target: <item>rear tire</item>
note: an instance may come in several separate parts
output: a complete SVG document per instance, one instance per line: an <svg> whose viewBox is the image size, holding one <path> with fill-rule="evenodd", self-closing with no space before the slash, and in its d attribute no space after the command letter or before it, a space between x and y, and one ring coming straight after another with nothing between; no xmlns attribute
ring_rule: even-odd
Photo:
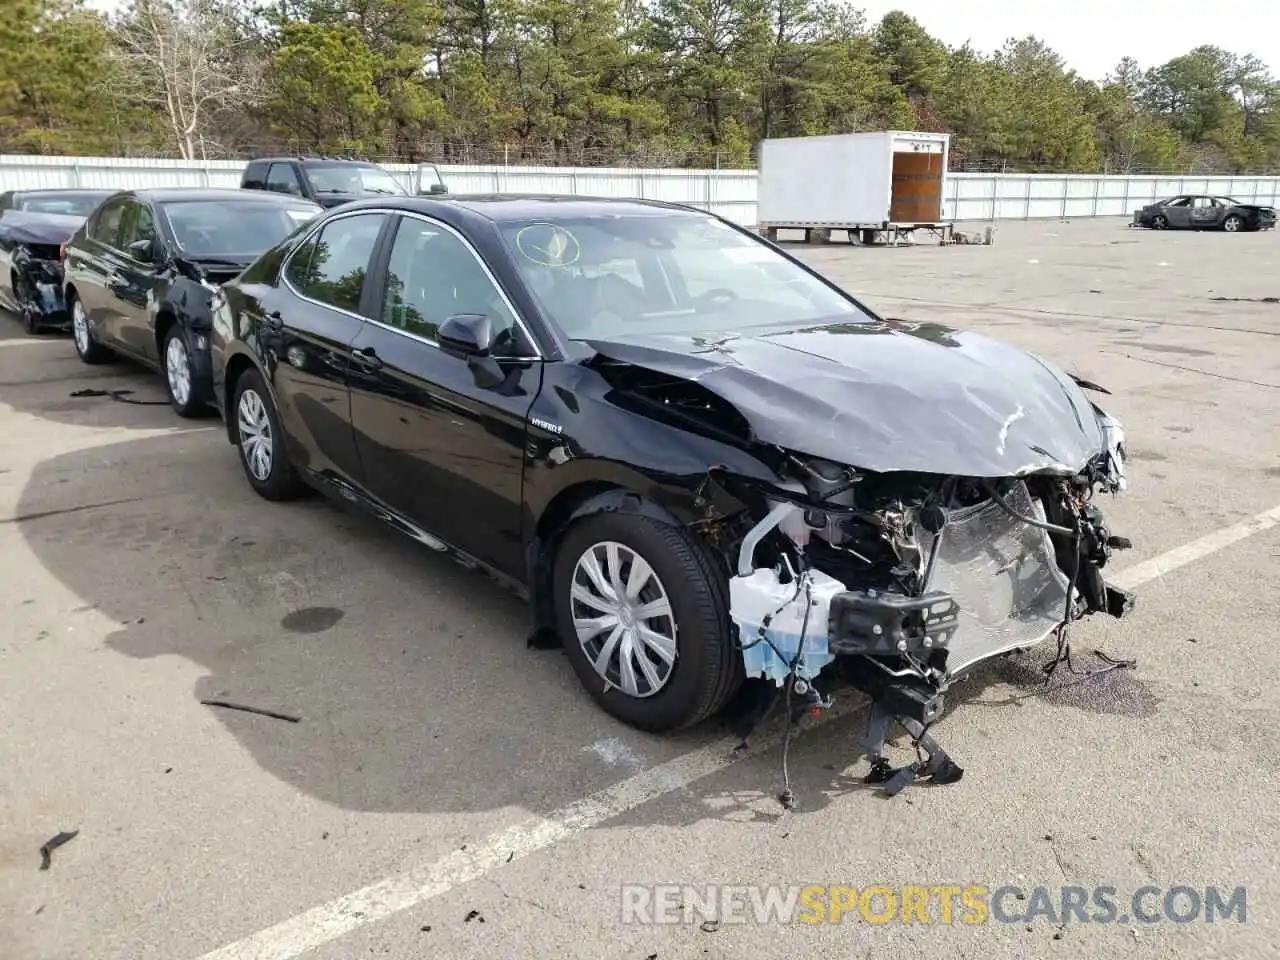
<svg viewBox="0 0 1280 960"><path fill-rule="evenodd" d="M556 553L553 580L557 624L574 671L591 696L612 716L634 727L651 732L669 732L695 724L721 709L741 685L744 675L741 656L735 645L729 618L727 580L703 546L683 529L631 513L603 512L579 520L565 534ZM605 591L595 588L588 556L594 556L607 587L618 586L624 599L609 614ZM574 620L599 619L605 626L581 639ZM670 642L660 645L672 656L669 665L653 645L656 637ZM667 610L651 617L639 612L642 608ZM622 689L630 683L640 688L634 694ZM597 669L594 660L604 661L604 674ZM652 576L644 577L641 563L647 566ZM598 656L611 643L609 656ZM631 667L622 666L626 654Z"/></svg>
<svg viewBox="0 0 1280 960"><path fill-rule="evenodd" d="M278 502L296 499L306 493L306 487L288 456L278 412L263 378L257 369L245 371L236 382L233 401L228 412L234 425L237 448L246 477L255 491L265 499Z"/></svg>
<svg viewBox="0 0 1280 960"><path fill-rule="evenodd" d="M104 363L111 359L111 353L95 340L89 327L87 315L78 296L73 296L69 305L72 316L72 329L74 346L77 354L83 363L93 365Z"/></svg>

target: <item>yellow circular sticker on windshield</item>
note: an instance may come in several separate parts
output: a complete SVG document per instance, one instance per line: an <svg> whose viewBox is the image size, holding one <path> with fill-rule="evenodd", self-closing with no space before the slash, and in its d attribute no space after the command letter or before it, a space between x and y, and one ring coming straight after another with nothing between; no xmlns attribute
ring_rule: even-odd
<svg viewBox="0 0 1280 960"><path fill-rule="evenodd" d="M516 234L516 245L521 254L534 263L551 267L566 267L577 261L580 255L580 246L575 236L563 227L548 223L526 225Z"/></svg>

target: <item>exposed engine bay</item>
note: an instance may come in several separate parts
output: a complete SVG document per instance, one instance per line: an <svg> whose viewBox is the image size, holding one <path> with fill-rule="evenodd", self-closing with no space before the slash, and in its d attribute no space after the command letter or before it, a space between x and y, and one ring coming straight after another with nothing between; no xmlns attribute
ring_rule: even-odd
<svg viewBox="0 0 1280 960"><path fill-rule="evenodd" d="M1112 534L1095 498L1126 490L1124 434L1119 424L1095 406L1104 444L1080 472L1046 471L996 479L903 472L877 473L784 451L777 485L712 472L712 480L749 504L753 524L718 543L732 564L730 608L748 677L763 678L785 694L789 722L795 710L820 710L831 703L820 691L820 676L830 672L871 697L873 708L864 745L871 768L869 778L892 796L917 777L951 783L964 773L927 733L942 713L947 689L983 662L1055 638L1059 648L1045 675L1069 657L1068 628L1073 621L1099 611L1118 618L1132 609L1133 597L1104 581L1103 572L1113 552L1128 548L1130 541ZM895 721L908 731L921 759L896 771L884 756L885 744Z"/></svg>

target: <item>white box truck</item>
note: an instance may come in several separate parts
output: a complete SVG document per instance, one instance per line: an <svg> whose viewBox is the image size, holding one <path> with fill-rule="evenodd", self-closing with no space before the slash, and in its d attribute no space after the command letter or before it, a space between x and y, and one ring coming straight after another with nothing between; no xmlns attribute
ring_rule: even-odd
<svg viewBox="0 0 1280 960"><path fill-rule="evenodd" d="M833 229L847 231L850 243L895 243L914 240L914 230L926 229L947 243L953 225L942 218L949 152L949 134L889 131L823 136L768 139L761 141L758 158L757 230L772 241L780 229L804 230L807 242L825 242Z"/></svg>

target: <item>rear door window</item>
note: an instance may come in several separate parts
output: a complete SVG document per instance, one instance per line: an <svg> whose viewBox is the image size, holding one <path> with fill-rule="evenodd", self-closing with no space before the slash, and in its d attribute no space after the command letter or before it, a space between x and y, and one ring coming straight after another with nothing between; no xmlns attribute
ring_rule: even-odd
<svg viewBox="0 0 1280 960"><path fill-rule="evenodd" d="M320 303L353 313L358 313L365 281L379 233L386 218L386 214L370 213L338 218L328 223L313 237L299 247L287 264L286 273L290 283L304 296Z"/></svg>

